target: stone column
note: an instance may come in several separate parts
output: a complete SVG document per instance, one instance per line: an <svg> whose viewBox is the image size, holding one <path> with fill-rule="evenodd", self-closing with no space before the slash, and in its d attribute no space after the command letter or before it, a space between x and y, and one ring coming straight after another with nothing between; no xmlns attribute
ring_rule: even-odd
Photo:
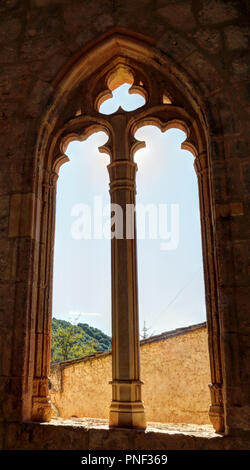
<svg viewBox="0 0 250 470"><path fill-rule="evenodd" d="M146 425L144 408L141 396L141 388L139 355L140 353L138 315L137 268L136 251L136 229L134 224L134 236L126 237L130 230L130 224L126 219L127 204L134 209L136 188L135 181L137 166L134 162L130 161L129 154L127 147L118 133L115 154L112 162L109 166L111 203L120 205L123 212L123 238L113 237L111 243L112 275L112 392L112 400L110 410L110 426L138 428L145 429ZM135 214L133 209L130 213L130 222L132 216L135 224Z"/></svg>
<svg viewBox="0 0 250 470"><path fill-rule="evenodd" d="M205 152L195 159L195 168L198 179L200 208L202 235L203 259L206 297L207 317L207 323L211 377L211 384L209 384L211 399L211 404L209 410L209 416L214 428L218 432L223 432L225 428L224 417L223 392L223 385L220 340L220 326L219 322L217 280L216 253L216 249L213 226L212 215L212 210L211 191L209 177L209 172L207 159L207 155Z"/></svg>
<svg viewBox="0 0 250 470"><path fill-rule="evenodd" d="M45 171L43 186L41 218L40 252L38 282L37 315L35 329L35 353L32 404L32 421L45 422L51 420L52 410L48 389L48 379L50 367L51 332L52 328L51 324L52 320L52 282L54 237L55 219L56 190L57 174Z"/></svg>

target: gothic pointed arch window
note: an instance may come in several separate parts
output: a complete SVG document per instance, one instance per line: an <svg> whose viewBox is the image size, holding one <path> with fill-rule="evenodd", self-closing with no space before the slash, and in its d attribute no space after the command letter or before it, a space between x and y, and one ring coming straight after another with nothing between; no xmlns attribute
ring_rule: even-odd
<svg viewBox="0 0 250 470"><path fill-rule="evenodd" d="M142 61L141 48L134 43L134 49L122 39L118 41L102 55L103 62L89 70L87 76L82 62L74 73L59 86L59 92L54 107L61 107L63 117L55 122L52 109L50 118L54 127L53 134L47 141L48 158L43 183L45 198L48 203L43 212L44 225L51 228L44 236L47 249L47 278L51 288L52 280L52 262L55 209L55 187L60 166L67 160L67 147L72 140L84 140L94 132L103 131L108 137L107 142L100 147L100 151L108 154L110 158L109 168L111 209L114 213L119 206L122 216L119 220L119 235L111 237L112 305L112 399L110 410L110 425L145 429L146 423L141 391L142 387L140 372L139 343L137 267L135 208L136 180L137 165L134 160L134 153L144 146L144 142L137 140L135 134L144 125L154 125L163 132L174 127L185 132L186 138L182 144L182 148L190 151L194 156L199 185L205 276L207 295L207 306L211 376L211 401L210 416L217 430L221 430L224 425L223 414L221 363L218 336L218 320L214 313L217 309L217 302L214 277L216 262L214 250L213 229L209 201L211 191L209 179L207 145L202 122L197 112L193 110L193 102L186 97L170 79L171 71L163 68L146 57ZM41 419L49 408L47 397L47 383L49 355L47 348L42 358L43 365L39 368L35 362L33 397L33 419ZM120 108L109 115L102 112L102 107L118 86L128 82L130 88L128 93L137 93L143 98L144 104L136 109L128 112ZM41 313L47 320L51 306L51 296L48 296L46 306ZM37 358L41 353L40 342L41 337L37 336L35 347ZM42 333L49 345L49 327ZM125 53L126 47L130 52L130 57ZM89 56L87 64L91 64ZM68 88L71 92L66 96ZM114 55L118 42L119 46Z"/></svg>

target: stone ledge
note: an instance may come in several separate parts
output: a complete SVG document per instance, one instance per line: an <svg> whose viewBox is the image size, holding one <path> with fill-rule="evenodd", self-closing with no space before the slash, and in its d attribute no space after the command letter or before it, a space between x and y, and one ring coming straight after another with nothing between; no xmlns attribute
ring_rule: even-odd
<svg viewBox="0 0 250 470"><path fill-rule="evenodd" d="M30 422L21 424L6 424L4 444L4 449L9 450L150 450L213 450L232 449L237 450L250 449L249 432L238 436L225 436L214 432L212 426L206 425L199 426L191 424L175 424L149 423L145 431L121 428L109 428L107 420L87 418L73 418L69 420L58 418L43 424Z"/></svg>

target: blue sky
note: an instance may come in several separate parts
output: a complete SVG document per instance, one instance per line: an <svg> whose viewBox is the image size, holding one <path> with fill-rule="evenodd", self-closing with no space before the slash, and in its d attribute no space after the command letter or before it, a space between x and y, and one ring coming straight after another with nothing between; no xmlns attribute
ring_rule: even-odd
<svg viewBox="0 0 250 470"><path fill-rule="evenodd" d="M179 205L180 237L177 249L164 251L160 250L160 240L145 239L137 241L138 263L139 316L141 332L145 320L150 335L205 321L205 307L199 208L197 179L193 166L193 156L188 152L179 148L185 137L185 133L174 128L164 133L152 126L146 126L137 131L135 138L146 141L146 148L138 151L134 157L138 165L136 202L142 204L156 204ZM95 197L101 198L103 206L109 204L109 180L107 168L109 157L99 153L98 147L106 141L105 133L100 132L92 135L86 142L72 142L66 151L71 161L61 167L58 181L53 294L53 316L76 323L82 322L101 329L111 335L111 283L110 242L107 238L76 240L72 238L72 224L77 217L71 215L73 207L77 204L88 204L92 211ZM101 111L107 114L115 111L120 104L127 111L142 105L144 100L140 95L128 95L129 85L125 84L113 92L114 98L103 103ZM103 220L108 224L108 214Z"/></svg>

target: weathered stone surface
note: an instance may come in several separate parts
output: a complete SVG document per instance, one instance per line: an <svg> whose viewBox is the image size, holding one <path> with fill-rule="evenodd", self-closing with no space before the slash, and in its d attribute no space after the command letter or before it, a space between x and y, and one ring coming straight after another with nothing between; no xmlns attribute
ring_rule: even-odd
<svg viewBox="0 0 250 470"><path fill-rule="evenodd" d="M7 17L7 15L4 19L3 16L0 23L0 42L6 42L6 37L10 43L12 41L16 39L17 39L21 31L22 25L20 19L11 16Z"/></svg>
<svg viewBox="0 0 250 470"><path fill-rule="evenodd" d="M243 79L245 80L250 78L250 66L249 55L247 56L242 56L235 58L232 62L232 69L233 77L236 79Z"/></svg>
<svg viewBox="0 0 250 470"><path fill-rule="evenodd" d="M89 432L89 445L91 449L98 450L106 450L118 448L124 450L130 447L131 440L130 430L123 429L117 430L114 429L111 433L107 425L105 429L89 429L88 434Z"/></svg>
<svg viewBox="0 0 250 470"><path fill-rule="evenodd" d="M0 353L0 375L2 376L6 376L10 375L11 371L11 367L12 351L11 352L12 333L11 328L9 329L5 328L1 328L1 332Z"/></svg>
<svg viewBox="0 0 250 470"><path fill-rule="evenodd" d="M3 64L7 64L17 62L18 58L17 49L14 45L9 44L2 47L1 46L0 57L0 63Z"/></svg>
<svg viewBox="0 0 250 470"><path fill-rule="evenodd" d="M2 402L1 403L1 417L0 421L7 422L19 423L22 415L22 407L20 401L20 396L22 396L22 382L21 377L11 377L9 373L9 377L3 376L0 377L0 386ZM15 439L14 435L12 439ZM15 427L18 428L18 426Z"/></svg>
<svg viewBox="0 0 250 470"><path fill-rule="evenodd" d="M186 58L184 59L182 64L189 73L195 78L199 77L200 82L205 92L220 90L223 82L221 77L218 72L218 69L214 65L207 61L206 57L198 51L195 51Z"/></svg>
<svg viewBox="0 0 250 470"><path fill-rule="evenodd" d="M216 54L221 50L222 46L222 36L220 30L202 28L202 29L197 30L195 34L194 33L194 38L202 49L203 49L209 53L214 54Z"/></svg>
<svg viewBox="0 0 250 470"><path fill-rule="evenodd" d="M17 0L6 0L0 4L1 21L0 32L1 150L0 169L0 253L1 293L6 301L1 299L0 311L1 337L4 341L6 329L13 332L12 371L17 378L1 378L0 387L1 420L17 422L29 416L35 344L34 324L42 325L42 319L37 317L37 309L43 305L43 296L32 284L39 276L40 283L44 282L43 272L38 271L38 255L21 244L19 251L15 238L19 237L15 223L10 223L8 209L15 194L41 194L41 181L37 177L49 154L44 150L45 142L55 123L70 120L70 111L64 113L67 97L61 94L60 105L50 108L65 75L74 69L76 82L80 72L73 68L92 41L104 41L102 34L109 38L113 34L131 36L137 61L137 43L146 44L142 69L149 60L159 73L163 72L179 104L185 98L184 110L198 115L206 136L206 148L209 154L208 169L200 167L201 198L205 268L207 286L214 286L212 295L207 295L207 308L213 312L212 332L209 341L213 352L218 341L223 358L222 371L226 432L239 433L249 428L249 388L250 379L248 366L249 336L249 288L247 259L249 247L249 95L249 29L247 25L247 2L238 0L159 1L144 0L120 2L108 2L75 0L70 3L66 0L35 0L29 3ZM54 446L52 434L46 444L40 441L47 436L38 432L36 440L32 441L33 429L14 425L5 436L8 448L23 447L22 433L26 433L25 447ZM195 443L196 448L210 448L214 447L231 448L243 446L244 439L217 438L204 441L181 438L179 442L180 448ZM21 236L36 239L29 219L20 228ZM84 73L94 69L98 57L85 63ZM52 111L42 130L43 138L38 142L42 123L48 110ZM78 431L71 434L70 445L74 446L74 438L79 444ZM140 434L141 448L147 446L145 434ZM25 212L29 205L25 203L19 214L25 221ZM72 92L68 94L70 103L75 90L71 80ZM7 357L4 373L9 369L10 361ZM107 50L102 57L109 61ZM157 436L159 444L168 446ZM87 87L80 90L82 98ZM204 217L204 208L210 208ZM122 53L126 56L126 46ZM218 314L219 324L215 319Z"/></svg>
<svg viewBox="0 0 250 470"><path fill-rule="evenodd" d="M7 239L3 239L2 241L1 239L0 250L0 279L4 281L7 281L11 280L11 266L10 261L12 253L13 243L11 243L11 241Z"/></svg>
<svg viewBox="0 0 250 470"><path fill-rule="evenodd" d="M209 24L213 25L214 24L222 23L233 20L239 17L241 13L241 9L240 7L242 2L231 0L227 1L223 0L203 0L200 2L201 6L199 9L198 14L199 21L203 24Z"/></svg>
<svg viewBox="0 0 250 470"><path fill-rule="evenodd" d="M178 33L174 31L166 29L161 36L160 40L158 42L158 46L164 50L166 50L168 55L174 59L181 63L182 61L194 51L196 50L195 46L190 40L186 40Z"/></svg>
<svg viewBox="0 0 250 470"><path fill-rule="evenodd" d="M0 7L0 11L6 11L14 9L20 4L20 1L18 0L5 0L5 2L2 2Z"/></svg>
<svg viewBox="0 0 250 470"><path fill-rule="evenodd" d="M193 30L196 26L196 22L192 10L192 4L185 2L179 2L171 1L167 5L157 9L157 13L165 19L166 19L169 24L175 28L182 30Z"/></svg>
<svg viewBox="0 0 250 470"><path fill-rule="evenodd" d="M227 47L232 50L244 49L248 49L249 48L249 44L250 28L248 27L240 27L236 25L232 26L229 26L224 29L225 38Z"/></svg>
<svg viewBox="0 0 250 470"><path fill-rule="evenodd" d="M4 282L0 282L0 328L12 329L13 325L14 314L15 294L15 284L6 282L2 281ZM5 313L7 309L8 312L7 319Z"/></svg>
<svg viewBox="0 0 250 470"><path fill-rule="evenodd" d="M8 195L4 196L0 196L0 238L4 237L7 235L8 231L9 211L9 201L10 199Z"/></svg>
<svg viewBox="0 0 250 470"><path fill-rule="evenodd" d="M243 181L243 189L245 194L249 194L250 192L249 182L250 180L250 165L249 163L245 163L244 165L243 163L241 169L242 167Z"/></svg>
<svg viewBox="0 0 250 470"><path fill-rule="evenodd" d="M29 423L21 425L11 424L3 427L4 438L5 442L5 448L11 450L54 450L58 449L63 450L175 450L194 450L249 449L249 435L247 434L237 437L230 437L222 436L213 432L210 426L178 425L169 424L161 426L156 423L151 423L146 431L118 429L108 429L107 425L97 420L90 422L86 420L63 420L55 419L49 424L42 424Z"/></svg>

